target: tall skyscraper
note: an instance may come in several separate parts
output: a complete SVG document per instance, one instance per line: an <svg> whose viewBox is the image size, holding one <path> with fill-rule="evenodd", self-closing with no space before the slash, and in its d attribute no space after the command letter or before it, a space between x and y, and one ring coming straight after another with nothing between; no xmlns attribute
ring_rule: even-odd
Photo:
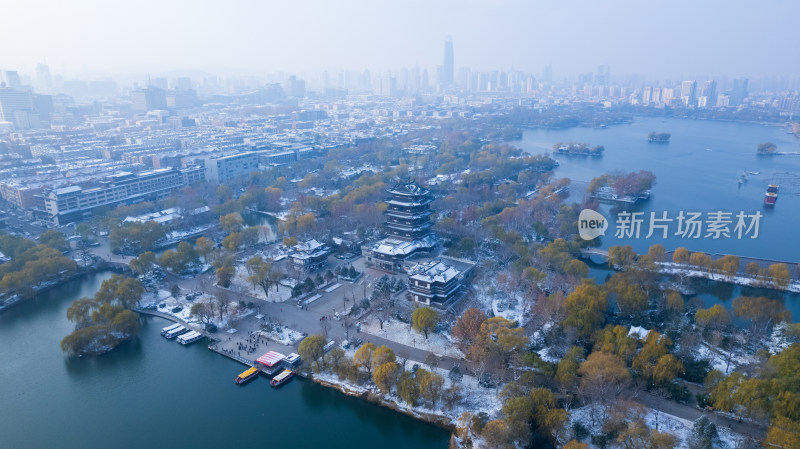
<svg viewBox="0 0 800 449"><path fill-rule="evenodd" d="M748 88L748 78L734 78L733 88L729 95L730 101L730 105L735 106L741 105L744 101L749 95Z"/></svg>
<svg viewBox="0 0 800 449"><path fill-rule="evenodd" d="M144 112L152 110L162 110L167 108L166 101L166 92L158 87L148 86L147 88L135 90L132 94L133 110L137 112Z"/></svg>
<svg viewBox="0 0 800 449"><path fill-rule="evenodd" d="M52 79L48 65L42 64L37 64L36 69L38 88L40 93L48 94L52 94Z"/></svg>
<svg viewBox="0 0 800 449"><path fill-rule="evenodd" d="M13 122L16 129L27 129L38 126L38 116L35 114L33 102L30 92L17 90L10 87L0 86L0 121L4 121Z"/></svg>
<svg viewBox="0 0 800 449"><path fill-rule="evenodd" d="M5 77L7 86L13 89L20 89L22 84L19 75L17 71L5 71Z"/></svg>
<svg viewBox="0 0 800 449"><path fill-rule="evenodd" d="M442 76L442 82L443 86L451 86L454 81L454 59L453 42L451 36L447 36L445 43L444 52L444 60Z"/></svg>
<svg viewBox="0 0 800 449"><path fill-rule="evenodd" d="M716 104L716 82L713 80L706 80L703 84L700 90L700 94L698 100L698 107L704 108L712 106Z"/></svg>
<svg viewBox="0 0 800 449"><path fill-rule="evenodd" d="M695 80L686 80L681 83L681 89L680 98L684 105L695 105L696 101L696 97L697 83Z"/></svg>

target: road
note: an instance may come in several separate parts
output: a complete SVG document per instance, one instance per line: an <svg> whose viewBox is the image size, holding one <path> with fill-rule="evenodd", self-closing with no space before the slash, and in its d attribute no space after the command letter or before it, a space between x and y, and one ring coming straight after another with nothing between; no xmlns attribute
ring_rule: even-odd
<svg viewBox="0 0 800 449"><path fill-rule="evenodd" d="M634 400L651 409L657 410L663 413L675 416L692 421L704 416L721 428L727 428L736 433L753 437L759 439L763 439L766 434L766 429L762 426L746 422L740 422L717 413L705 411L689 405L677 403L646 392L641 392Z"/></svg>

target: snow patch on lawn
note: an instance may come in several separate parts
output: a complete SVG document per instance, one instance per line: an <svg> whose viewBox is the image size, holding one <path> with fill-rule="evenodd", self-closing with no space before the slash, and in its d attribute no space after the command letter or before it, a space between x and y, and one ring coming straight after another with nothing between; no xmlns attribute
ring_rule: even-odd
<svg viewBox="0 0 800 449"><path fill-rule="evenodd" d="M688 443L691 436L694 423L692 421L662 412L647 408L644 420L649 429L673 435L679 440L676 449L689 449ZM579 422L593 434L602 433L598 419L601 413L595 412L596 426L592 428L591 411L591 405L570 410L570 427ZM722 449L734 449L744 437L727 429L718 426L717 428L721 444L713 446ZM584 442L588 444L590 448L595 448L588 437Z"/></svg>
<svg viewBox="0 0 800 449"><path fill-rule="evenodd" d="M369 334L374 335L408 346L446 356L459 359L464 359L464 354L452 344L445 335L438 333L430 332L426 341L424 334L419 333L412 329L411 325L395 320L388 320L384 322L382 330L380 327L380 322L375 317L367 317L362 323L361 331Z"/></svg>
<svg viewBox="0 0 800 449"><path fill-rule="evenodd" d="M257 285L254 288L252 282L248 281L249 273L244 265L237 265L235 268L235 274L231 282L231 291L240 292L264 301L273 302L281 302L285 301L291 297L291 289L281 285L278 286L277 291L274 285L270 286L269 292L269 296L265 295L263 288Z"/></svg>

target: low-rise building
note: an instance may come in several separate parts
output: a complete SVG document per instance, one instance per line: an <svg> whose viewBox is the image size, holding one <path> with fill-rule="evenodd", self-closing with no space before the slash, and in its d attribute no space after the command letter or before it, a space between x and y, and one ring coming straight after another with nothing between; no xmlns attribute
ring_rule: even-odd
<svg viewBox="0 0 800 449"><path fill-rule="evenodd" d="M208 182L223 183L235 178L248 175L252 172L258 170L258 154L251 151L223 156L212 156L203 159L205 168L205 177Z"/></svg>
<svg viewBox="0 0 800 449"><path fill-rule="evenodd" d="M458 297L466 285L475 264L468 261L443 257L407 268L408 274L410 296L413 301L426 305L443 306L458 298Z"/></svg>
<svg viewBox="0 0 800 449"><path fill-rule="evenodd" d="M318 270L324 266L330 251L327 246L313 239L296 245L292 247L293 252L289 256L292 263L296 267L311 271Z"/></svg>
<svg viewBox="0 0 800 449"><path fill-rule="evenodd" d="M167 168L137 173L121 172L106 177L98 186L86 189L77 185L51 190L43 193L44 211L38 211L41 218L58 225L85 220L90 217L94 209L106 206L115 206L121 204L130 204L143 201L157 201L167 197L175 189L186 186L188 180L195 179L202 174L202 170L196 167L184 169Z"/></svg>

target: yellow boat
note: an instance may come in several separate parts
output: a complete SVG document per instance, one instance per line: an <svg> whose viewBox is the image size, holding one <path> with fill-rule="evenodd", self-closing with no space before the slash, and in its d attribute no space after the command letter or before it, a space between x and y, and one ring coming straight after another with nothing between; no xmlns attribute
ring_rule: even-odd
<svg viewBox="0 0 800 449"><path fill-rule="evenodd" d="M243 384L251 380L257 376L259 372L258 368L252 367L238 375L235 380L237 384Z"/></svg>

